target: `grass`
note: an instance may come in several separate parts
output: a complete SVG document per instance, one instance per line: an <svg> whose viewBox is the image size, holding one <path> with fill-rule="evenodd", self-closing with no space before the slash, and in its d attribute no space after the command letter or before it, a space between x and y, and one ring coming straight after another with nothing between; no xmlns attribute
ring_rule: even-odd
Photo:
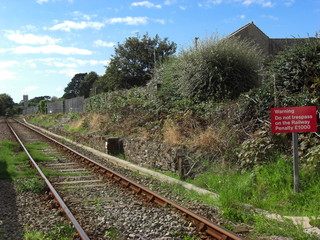
<svg viewBox="0 0 320 240"><path fill-rule="evenodd" d="M26 147L34 160L37 162L46 162L53 161L53 155L51 155L51 156L46 153L41 152L41 150L48 149L46 148L51 148L50 145L47 144L42 142L34 142L36 143L26 144Z"/></svg>
<svg viewBox="0 0 320 240"><path fill-rule="evenodd" d="M43 192L47 188L43 180L40 180L38 174L35 169L31 168L29 165L29 160L27 156L24 152L21 152L19 144L11 141L4 140L0 142L0 151L1 155L0 160L0 179L9 179L17 183L17 192L29 191L37 193ZM26 147L30 150L31 154L35 155L35 160L43 161L48 160L46 156L42 153L38 152L37 153L38 149L42 149L45 145L42 143L34 143L29 145Z"/></svg>
<svg viewBox="0 0 320 240"><path fill-rule="evenodd" d="M87 133L88 131L88 130L81 127L81 126L76 128L66 125L64 127L65 131L66 130L73 133Z"/></svg>
<svg viewBox="0 0 320 240"><path fill-rule="evenodd" d="M0 179L9 179L14 180L20 178L26 178L31 177L36 175L36 171L35 170L28 167L27 168L28 162L28 158L26 154L20 151L19 144L5 140L0 142L0 151L1 155L0 160Z"/></svg>
<svg viewBox="0 0 320 240"><path fill-rule="evenodd" d="M104 236L106 239L115 240L122 239L122 238L121 234L119 230L115 229L111 228L113 229L109 229L107 232L106 231Z"/></svg>
<svg viewBox="0 0 320 240"><path fill-rule="evenodd" d="M318 239L318 237L308 235L303 232L301 227L294 226L291 221L287 220L280 222L267 219L263 216L255 212L254 209L258 208L283 215L294 216L309 216L320 217L320 206L318 200L320 197L320 173L301 169L300 173L300 178L301 192L297 194L293 192L292 167L291 160L280 156L275 162L263 166L257 167L251 171L241 172L230 169L222 169L217 166L210 169L210 171L197 177L190 182L196 185L207 189L220 195L220 205L223 217L234 222L247 224L253 226L257 232L269 235L276 235L290 237L294 237L294 239ZM243 204L247 204L247 209Z"/></svg>
<svg viewBox="0 0 320 240"><path fill-rule="evenodd" d="M276 161L267 165L256 167L251 171L241 172L230 169L222 169L218 167L214 167L208 172L197 177L189 182L221 195L221 200L228 204L228 199L232 199L232 202L245 203L253 205L255 207L285 215L300 216L320 216L320 207L317 199L320 199L320 172L312 171L305 169L300 169L300 180L301 192L297 194L293 192L292 168L292 164L290 159L283 158L279 157Z"/></svg>
<svg viewBox="0 0 320 240"><path fill-rule="evenodd" d="M26 240L57 240L55 239L64 240L72 240L74 235L76 234L76 232L72 226L68 224L61 224L52 227L49 232L37 231L32 231L30 226L26 226L26 232L23 239Z"/></svg>
<svg viewBox="0 0 320 240"><path fill-rule="evenodd" d="M56 122L48 120L47 118L38 117L34 117L33 119L32 117L31 123L38 124L45 126L51 126L55 124Z"/></svg>
<svg viewBox="0 0 320 240"><path fill-rule="evenodd" d="M292 187L293 183L292 176L292 165L291 160L280 156L275 162L263 166L257 167L251 171L241 172L231 168L222 168L218 166L214 166L207 172L197 176L192 180L187 181L191 183L220 195L220 199L214 199L210 196L205 195L201 195L191 190L187 190L180 185L174 184L162 183L161 187L168 191L178 193L184 200L199 201L213 207L219 208L223 218L237 224L241 224L248 225L253 227L253 233L250 234L249 239L256 239L256 234L271 235L282 236L299 240L314 240L319 239L319 236L311 235L304 233L302 227L294 225L291 220L283 218L280 222L275 220L268 219L256 209L262 209L285 216L314 216L311 223L315 226L319 226L320 207L318 201L320 198L320 190L319 173L301 169L300 174L300 183L302 191L298 194L294 193ZM224 227L232 231L235 226L226 224Z"/></svg>
<svg viewBox="0 0 320 240"><path fill-rule="evenodd" d="M39 177L33 177L22 181L18 181L17 191L20 192L28 192L39 193L39 194L43 192L47 189L47 186L43 180L38 178Z"/></svg>

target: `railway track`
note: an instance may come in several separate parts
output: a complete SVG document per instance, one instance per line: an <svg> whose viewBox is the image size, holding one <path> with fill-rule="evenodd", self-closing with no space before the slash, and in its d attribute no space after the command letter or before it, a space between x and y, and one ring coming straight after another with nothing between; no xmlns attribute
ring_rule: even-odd
<svg viewBox="0 0 320 240"><path fill-rule="evenodd" d="M58 173L46 180L54 197L67 216L73 223L81 239L106 239L111 238L112 234L117 234L120 239L181 239L185 236L197 236L209 239L242 239L226 229L224 229L191 211L129 179L97 162L81 154L36 130L19 122L9 120L12 131L17 131L21 142L37 142L48 141L52 147L46 148L46 154L51 156L51 160L39 163L39 170L43 169L47 171ZM33 165L37 168L35 161Z"/></svg>

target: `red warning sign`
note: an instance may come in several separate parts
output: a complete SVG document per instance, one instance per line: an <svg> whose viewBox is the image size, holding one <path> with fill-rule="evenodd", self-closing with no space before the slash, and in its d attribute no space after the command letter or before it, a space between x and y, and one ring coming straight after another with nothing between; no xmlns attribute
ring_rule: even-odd
<svg viewBox="0 0 320 240"><path fill-rule="evenodd" d="M316 106L306 106L304 107L291 107L275 108L271 108L271 121L272 133L278 133L301 132L317 132L317 125Z"/></svg>

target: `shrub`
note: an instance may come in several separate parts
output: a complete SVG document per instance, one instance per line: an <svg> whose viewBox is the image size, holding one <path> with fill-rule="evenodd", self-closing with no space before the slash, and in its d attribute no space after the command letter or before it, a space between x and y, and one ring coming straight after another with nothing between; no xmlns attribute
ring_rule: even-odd
<svg viewBox="0 0 320 240"><path fill-rule="evenodd" d="M271 63L269 69L270 75L274 77L275 84L277 89L277 93L280 103L285 106L288 105L296 105L319 104L320 96L320 38L309 38L280 53Z"/></svg>
<svg viewBox="0 0 320 240"><path fill-rule="evenodd" d="M179 57L178 62L174 62L177 66L172 80L177 79L178 89L183 97L196 97L202 100L212 97L220 100L228 98L234 99L240 95L240 93L245 92L252 88L259 86L260 83L259 72L263 58L261 53L255 45L247 41L241 41L235 38L228 38L220 40L216 37L212 37L199 43L198 48L191 48L182 52Z"/></svg>
<svg viewBox="0 0 320 240"><path fill-rule="evenodd" d="M18 192L26 192L41 193L48 189L44 181L38 178L34 177L33 178L22 180L18 183Z"/></svg>
<svg viewBox="0 0 320 240"><path fill-rule="evenodd" d="M38 105L37 108L37 113L44 114L48 113L47 112L47 101L45 100L41 100Z"/></svg>

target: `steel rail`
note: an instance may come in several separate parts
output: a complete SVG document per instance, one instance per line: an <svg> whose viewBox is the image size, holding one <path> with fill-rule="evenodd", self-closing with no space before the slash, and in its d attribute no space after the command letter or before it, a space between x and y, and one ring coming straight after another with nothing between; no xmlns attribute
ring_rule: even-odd
<svg viewBox="0 0 320 240"><path fill-rule="evenodd" d="M194 222L198 228L199 231L207 234L208 238L212 238L220 240L241 240L243 239L239 236L222 227L215 224L201 216L178 204L166 198L139 184L132 181L118 173L100 164L95 161L88 158L82 154L76 151L52 138L44 134L40 131L33 128L22 122L18 121L19 123L36 132L47 139L51 141L56 145L68 151L72 156L80 161L85 163L111 178L120 183L127 188L129 188L137 194L145 197L149 202L153 202L158 204L161 206L165 206L169 205L177 209L190 220Z"/></svg>
<svg viewBox="0 0 320 240"><path fill-rule="evenodd" d="M73 215L58 193L39 167L30 154L27 149L22 142L17 134L11 126L7 120L7 124L11 131L12 132L22 148L27 155L32 165L37 171L38 173L45 182L55 199L58 203L65 213L67 217L73 225L78 233L80 238L83 240L89 240L89 238L78 222Z"/></svg>

